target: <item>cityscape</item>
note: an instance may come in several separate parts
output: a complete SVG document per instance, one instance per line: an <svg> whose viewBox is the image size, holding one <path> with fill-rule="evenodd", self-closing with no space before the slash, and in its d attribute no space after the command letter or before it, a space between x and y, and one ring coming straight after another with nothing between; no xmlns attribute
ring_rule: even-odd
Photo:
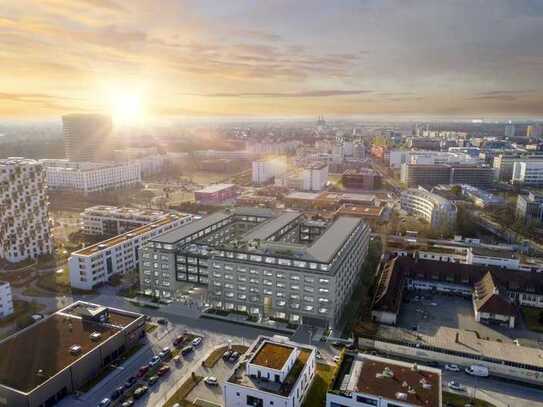
<svg viewBox="0 0 543 407"><path fill-rule="evenodd" d="M8 0L0 9L0 373L0 407L543 407L543 88L542 65L543 5L536 1L309 1L246 2L240 1Z"/></svg>

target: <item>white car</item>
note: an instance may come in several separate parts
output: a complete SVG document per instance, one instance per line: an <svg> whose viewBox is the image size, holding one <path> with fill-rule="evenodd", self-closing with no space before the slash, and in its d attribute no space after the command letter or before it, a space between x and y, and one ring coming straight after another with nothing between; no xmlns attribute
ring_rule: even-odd
<svg viewBox="0 0 543 407"><path fill-rule="evenodd" d="M212 376L209 376L204 378L204 382L209 385L214 385L212 386L218 385L218 381L216 377Z"/></svg>
<svg viewBox="0 0 543 407"><path fill-rule="evenodd" d="M461 370L459 366L454 364L447 364L444 366L445 370L446 370L454 372L460 372L460 370Z"/></svg>
<svg viewBox="0 0 543 407"><path fill-rule="evenodd" d="M339 355L337 355L333 357L333 361L336 363L340 363L339 362L341 359Z"/></svg>
<svg viewBox="0 0 543 407"><path fill-rule="evenodd" d="M449 383L448 381L448 388L452 390L460 391L464 391L465 390L464 386L459 383L454 381L450 381Z"/></svg>
<svg viewBox="0 0 543 407"><path fill-rule="evenodd" d="M159 356L154 355L156 356L151 357L153 358L148 362L149 367L153 367L157 365L160 361L160 360Z"/></svg>
<svg viewBox="0 0 543 407"><path fill-rule="evenodd" d="M103 401L102 399L98 405L98 407L107 407L111 405L111 400L108 398L104 398Z"/></svg>
<svg viewBox="0 0 543 407"><path fill-rule="evenodd" d="M202 342L202 338L200 337L195 338L192 342L192 345L196 347L197 346L199 346Z"/></svg>

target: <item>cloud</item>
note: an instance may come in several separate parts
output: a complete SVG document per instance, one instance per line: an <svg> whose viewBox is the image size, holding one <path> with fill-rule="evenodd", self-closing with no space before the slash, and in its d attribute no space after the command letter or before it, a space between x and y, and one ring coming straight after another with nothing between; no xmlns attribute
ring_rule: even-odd
<svg viewBox="0 0 543 407"><path fill-rule="evenodd" d="M328 97L339 96L346 96L367 94L372 92L369 90L314 90L312 91L286 92L249 93L230 93L226 92L222 93L200 94L186 94L189 96L196 96L220 98L244 98L248 97L255 98L310 98Z"/></svg>

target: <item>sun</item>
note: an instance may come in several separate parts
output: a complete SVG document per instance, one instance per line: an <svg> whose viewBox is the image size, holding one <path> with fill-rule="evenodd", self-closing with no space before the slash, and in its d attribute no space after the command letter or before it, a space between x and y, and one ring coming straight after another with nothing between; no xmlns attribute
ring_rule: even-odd
<svg viewBox="0 0 543 407"><path fill-rule="evenodd" d="M110 108L113 119L117 124L126 125L136 125L142 123L145 115L142 99L141 95L135 93L115 92L110 94Z"/></svg>

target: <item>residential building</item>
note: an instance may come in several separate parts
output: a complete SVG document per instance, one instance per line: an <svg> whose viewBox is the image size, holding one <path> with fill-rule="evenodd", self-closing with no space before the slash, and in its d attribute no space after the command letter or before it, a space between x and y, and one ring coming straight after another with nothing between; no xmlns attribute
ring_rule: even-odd
<svg viewBox="0 0 543 407"><path fill-rule="evenodd" d="M221 184L216 184L210 185L200 190L194 192L194 197L197 203L204 204L219 204L223 203L228 200L235 198L237 194L237 188L235 184L219 183Z"/></svg>
<svg viewBox="0 0 543 407"><path fill-rule="evenodd" d="M380 174L373 170L364 168L357 170L348 170L343 173L342 178L342 184L344 188L351 189L373 190L381 188L381 178Z"/></svg>
<svg viewBox="0 0 543 407"><path fill-rule="evenodd" d="M442 407L442 379L441 370L407 362L365 354L354 354L346 353L338 370L339 376L334 380L333 387L326 392L326 407L418 407L425 406Z"/></svg>
<svg viewBox="0 0 543 407"><path fill-rule="evenodd" d="M47 193L47 182L44 168L38 161L16 157L9 158L0 160L0 257L9 262L19 262L29 258L35 259L39 256L51 254L53 250L53 245L50 227L49 214L49 203Z"/></svg>
<svg viewBox="0 0 543 407"><path fill-rule="evenodd" d="M107 161L112 150L112 133L113 129L112 120L110 116L98 114L70 114L62 116L65 151L65 156L69 161L82 162L97 162L105 160Z"/></svg>
<svg viewBox="0 0 543 407"><path fill-rule="evenodd" d="M14 310L11 287L9 282L0 281L0 319L7 317L12 314Z"/></svg>
<svg viewBox="0 0 543 407"><path fill-rule="evenodd" d="M519 184L524 186L539 187L543 186L543 160L530 160L528 161L515 161L513 168L513 172L511 180L512 184Z"/></svg>
<svg viewBox="0 0 543 407"><path fill-rule="evenodd" d="M186 282L208 286L208 301L214 309L243 311L257 318L283 320L295 324L303 323L318 326L336 326L359 278L360 269L366 257L370 232L369 226L357 218L341 216L334 220L324 221L307 220L300 211L276 212L269 209L257 208L238 208L214 213L203 219L164 234L148 241L142 249L143 260L140 275L140 286L147 295L170 300L182 295Z"/></svg>
<svg viewBox="0 0 543 407"><path fill-rule="evenodd" d="M254 184L261 185L272 181L274 177L284 174L287 170L287 166L286 157L274 157L276 158L265 159L253 161L252 166L252 181Z"/></svg>
<svg viewBox="0 0 543 407"><path fill-rule="evenodd" d="M474 286L473 299L473 304L475 319L478 323L484 321L488 323L498 322L510 328L515 328L515 319L518 311L510 298L500 293L500 289L492 273L488 271L483 278Z"/></svg>
<svg viewBox="0 0 543 407"><path fill-rule="evenodd" d="M152 223L139 227L128 232L82 249L72 253L68 261L71 286L83 290L90 290L109 281L115 274L124 274L138 269L140 261L139 248L148 240L156 237L177 227L192 222L192 215L176 215L172 214Z"/></svg>
<svg viewBox="0 0 543 407"><path fill-rule="evenodd" d="M402 192L400 200L401 208L414 215L424 218L430 224L432 228L444 228L448 230L454 227L456 223L457 209L455 205L451 202L438 195L432 193L421 187L417 189L409 189Z"/></svg>
<svg viewBox="0 0 543 407"><path fill-rule="evenodd" d="M226 381L224 387L224 406L266 407L271 406L298 407L302 406L316 373L316 348L309 345L304 345L289 341L288 338L276 336L272 338L260 335L251 346L241 361L236 365L232 374Z"/></svg>
<svg viewBox="0 0 543 407"><path fill-rule="evenodd" d="M312 163L312 164L305 166L303 172L303 189L306 191L320 191L324 189L328 181L328 163Z"/></svg>
<svg viewBox="0 0 543 407"><path fill-rule="evenodd" d="M126 162L120 163L72 162L65 160L48 160L40 160L46 171L48 184L50 189L56 191L66 191L86 194L110 190L121 189L136 185L141 182L141 168L139 163Z"/></svg>
<svg viewBox="0 0 543 407"><path fill-rule="evenodd" d="M533 222L543 222L543 195L536 193L530 191L528 195L518 195L517 199L516 212L516 216L521 219L523 219L526 223Z"/></svg>
<svg viewBox="0 0 543 407"><path fill-rule="evenodd" d="M432 187L441 184L468 184L480 188L493 189L495 181L495 169L490 167L465 165L454 165L446 164L438 165L410 164L404 163L401 167L401 181L409 187L423 186L428 187Z"/></svg>
<svg viewBox="0 0 543 407"><path fill-rule="evenodd" d="M56 312L1 341L0 348L0 405L12 407L36 407L53 406L68 394L83 391L85 386L104 373L107 366L116 361L136 346L144 335L145 316L141 314L84 302L78 301Z"/></svg>
<svg viewBox="0 0 543 407"><path fill-rule="evenodd" d="M124 233L130 230L159 220L168 216L166 212L135 208L98 205L86 209L80 213L80 220L83 233L90 235L116 235Z"/></svg>

